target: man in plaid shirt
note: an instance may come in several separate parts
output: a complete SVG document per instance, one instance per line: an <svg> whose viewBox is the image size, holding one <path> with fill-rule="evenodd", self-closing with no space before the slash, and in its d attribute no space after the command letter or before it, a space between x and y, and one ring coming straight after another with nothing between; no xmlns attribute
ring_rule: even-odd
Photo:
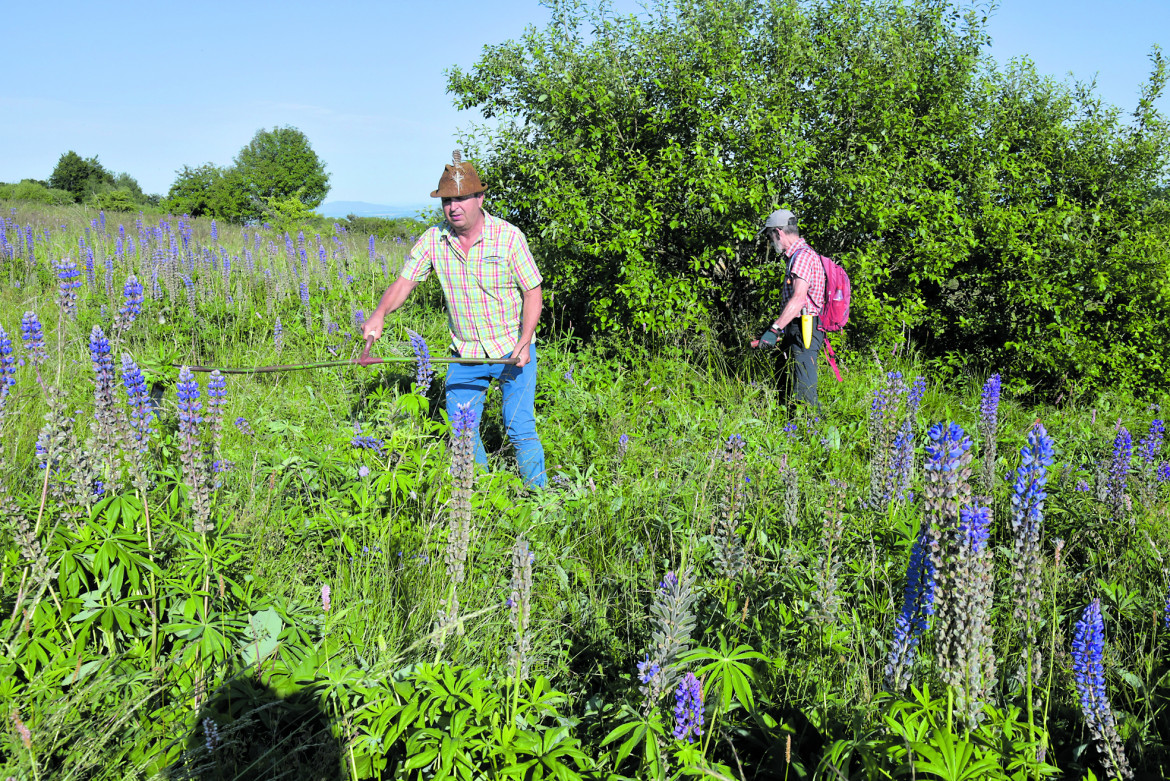
<svg viewBox="0 0 1170 781"><path fill-rule="evenodd" d="M446 382L446 408L452 420L460 406L470 406L476 415L476 462L486 468L488 459L478 432L486 392L492 379L498 379L502 388L504 421L525 485L532 487L546 486L544 450L536 431L534 410L537 364L534 335L542 307L542 278L521 231L509 223L482 210L485 188L473 166L455 153L431 197L440 197L445 221L427 230L413 246L398 277L384 293L377 308L363 326L365 336L381 337L385 315L400 307L417 284L436 271L446 300L453 354L458 357L490 359L513 358L516 364L450 364Z"/></svg>
<svg viewBox="0 0 1170 781"><path fill-rule="evenodd" d="M820 330L819 315L824 301L826 276L819 256L800 235L795 215L789 210L781 209L770 214L761 233L766 233L778 254L787 259L786 276L781 295L782 312L761 337L751 342L752 347L787 347L792 367L795 393L799 399L815 408L819 408L817 393L817 357L824 343L825 333ZM806 348L802 337L800 317L804 313L812 316L811 344Z"/></svg>

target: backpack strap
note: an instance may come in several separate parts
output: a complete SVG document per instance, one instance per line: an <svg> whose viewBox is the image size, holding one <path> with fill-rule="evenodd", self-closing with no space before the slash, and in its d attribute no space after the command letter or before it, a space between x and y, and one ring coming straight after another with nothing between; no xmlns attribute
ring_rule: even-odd
<svg viewBox="0 0 1170 781"><path fill-rule="evenodd" d="M835 354L827 335L825 336L824 342L826 358L834 373L837 381L839 382L843 381L843 379L835 358Z"/></svg>

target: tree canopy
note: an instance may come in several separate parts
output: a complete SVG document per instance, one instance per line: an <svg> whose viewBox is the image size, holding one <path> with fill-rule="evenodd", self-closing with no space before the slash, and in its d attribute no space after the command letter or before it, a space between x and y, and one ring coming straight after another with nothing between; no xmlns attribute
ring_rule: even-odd
<svg viewBox="0 0 1170 781"><path fill-rule="evenodd" d="M294 127L277 127L269 131L260 129L246 146L241 149L233 163L242 189L250 198L283 200L294 196L309 208L317 207L329 192L329 176L323 163L312 149L305 135Z"/></svg>
<svg viewBox="0 0 1170 781"><path fill-rule="evenodd" d="M568 0L554 0L550 25L486 50L472 70L451 69L447 85L459 109L477 108L493 122L468 138L489 187L490 207L525 230L558 296L596 329L715 327L732 343L748 338L775 310L783 269L756 234L766 213L779 206L794 209L813 248L842 260L853 280L853 319L847 335L856 346L911 336L940 368L995 367L1022 382L1056 391L1079 382L1162 383L1170 343L1164 322L1170 206L1166 198L1170 134L1155 105L1168 77L1160 51L1151 54L1151 76L1129 123L1084 86L1053 82L1025 60L1000 68L990 60L985 16L943 0L831 0L801 4L780 0L659 0L641 17L621 17Z"/></svg>
<svg viewBox="0 0 1170 781"><path fill-rule="evenodd" d="M323 201L329 190L329 177L324 164L312 149L307 137L300 131L291 127L277 127L270 130L259 130L250 142L240 150L231 166L222 168L210 163L194 168L183 166L168 194L167 204L172 210L196 216L204 215L239 221L262 219L275 215L273 203L288 204L289 199L295 199L306 209L312 209Z"/></svg>
<svg viewBox="0 0 1170 781"><path fill-rule="evenodd" d="M71 150L61 155L50 177L49 184L51 188L68 191L73 194L75 201L79 201L107 186L114 186L115 177L102 166L97 157L83 158L74 151Z"/></svg>

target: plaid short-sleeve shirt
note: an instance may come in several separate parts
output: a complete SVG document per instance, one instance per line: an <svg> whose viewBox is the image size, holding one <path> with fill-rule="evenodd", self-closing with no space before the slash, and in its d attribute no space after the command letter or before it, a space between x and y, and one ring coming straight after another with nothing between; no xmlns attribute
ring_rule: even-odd
<svg viewBox="0 0 1170 781"><path fill-rule="evenodd" d="M782 287L781 298L782 309L792 295L793 277L798 277L808 282L807 300L803 304L809 315L819 315L824 301L826 278L819 256L807 243L804 239L799 237L787 251L788 264L791 274Z"/></svg>
<svg viewBox="0 0 1170 781"><path fill-rule="evenodd" d="M485 211L482 235L466 256L446 221L427 230L410 250L400 275L417 283L425 280L433 269L437 273L446 299L452 345L460 356L471 358L497 358L509 356L521 337L522 292L540 285L543 280L522 232L506 221L492 216Z"/></svg>

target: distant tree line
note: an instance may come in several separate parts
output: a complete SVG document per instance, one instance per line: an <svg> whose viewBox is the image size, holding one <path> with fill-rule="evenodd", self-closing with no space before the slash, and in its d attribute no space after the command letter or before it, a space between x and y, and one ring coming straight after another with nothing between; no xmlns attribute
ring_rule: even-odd
<svg viewBox="0 0 1170 781"><path fill-rule="evenodd" d="M270 130L259 130L228 167L208 163L197 167L183 166L166 197L144 194L137 181L127 173L114 174L102 165L96 156L85 159L72 150L62 154L48 180L26 179L17 184L0 184L0 199L58 205L81 203L110 211L130 211L154 207L175 214L212 217L235 222L270 220L283 223L295 223L313 219L312 209L321 204L329 190L329 174L302 132L293 127L277 127Z"/></svg>
<svg viewBox="0 0 1170 781"><path fill-rule="evenodd" d="M449 70L448 88L460 109L479 109L490 121L468 143L489 188L490 209L524 228L551 287L579 325L605 330L674 334L680 329L713 328L731 345L741 344L776 314L784 267L756 235L765 214L778 207L792 208L813 247L842 261L853 279L853 317L846 335L854 347L888 345L908 335L940 371L1003 371L1011 383L1055 396L1097 384L1165 389L1170 368L1170 199L1170 126L1156 107L1168 79L1161 51L1151 53L1151 74L1131 115L1102 103L1089 85L1056 83L1025 60L998 67L988 54L987 18L975 7L944 0L725 0L653 0L641 16L613 16L603 3L594 11L576 0L550 0L550 25L486 49L473 68Z"/></svg>
<svg viewBox="0 0 1170 781"><path fill-rule="evenodd" d="M48 180L25 179L15 184L0 183L0 199L57 205L82 203L110 211L129 211L157 205L161 199L156 195L145 195L135 178L126 173L114 173L105 168L96 157L84 158L71 150L61 155Z"/></svg>

